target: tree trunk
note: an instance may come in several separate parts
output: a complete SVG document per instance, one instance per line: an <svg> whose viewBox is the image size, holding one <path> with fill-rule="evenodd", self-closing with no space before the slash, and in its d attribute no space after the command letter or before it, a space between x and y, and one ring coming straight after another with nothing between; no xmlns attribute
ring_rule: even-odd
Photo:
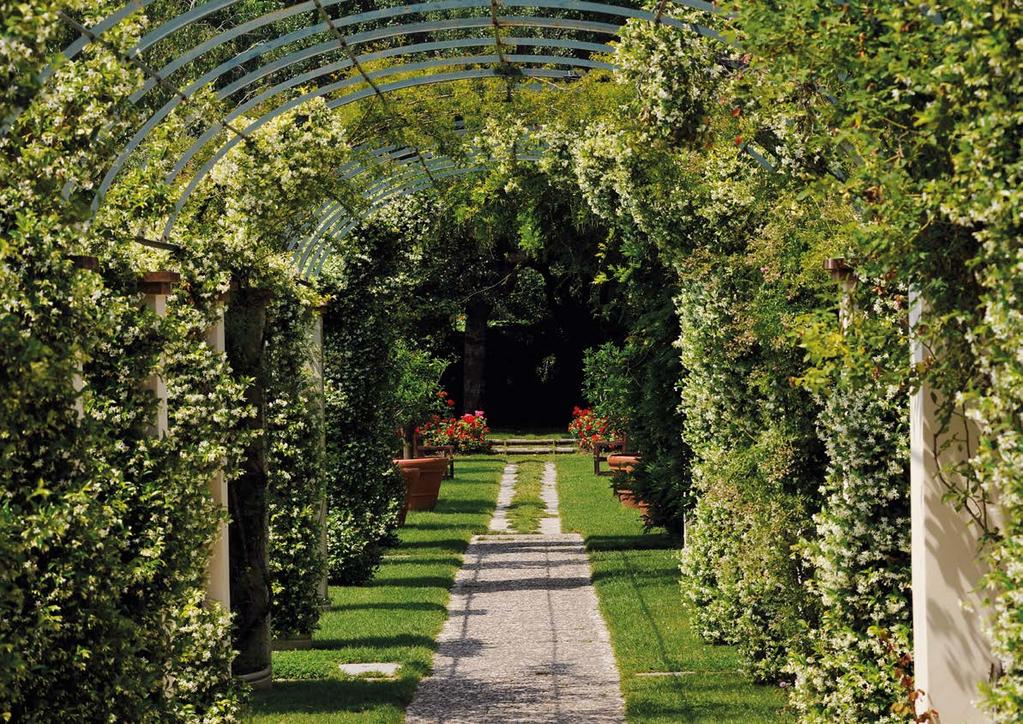
<svg viewBox="0 0 1023 724"><path fill-rule="evenodd" d="M466 310L463 373L463 409L469 413L484 409L485 397L485 367L487 326L491 307L483 300L478 298L470 302Z"/></svg>
<svg viewBox="0 0 1023 724"><path fill-rule="evenodd" d="M238 653L231 668L237 677L266 670L271 663L270 613L271 593L267 561L268 521L267 498L267 475L264 431L264 411L265 405L262 370L267 305L270 294L261 290L242 289L234 293L226 315L226 352L235 374L254 378L246 392L246 400L257 413L245 423L257 433L245 451L240 478L231 483L229 499L230 594L232 611L235 616L233 646Z"/></svg>
<svg viewBox="0 0 1023 724"><path fill-rule="evenodd" d="M406 424L402 431L403 459L412 459L416 457L417 453L415 442L416 440L416 426L412 424Z"/></svg>

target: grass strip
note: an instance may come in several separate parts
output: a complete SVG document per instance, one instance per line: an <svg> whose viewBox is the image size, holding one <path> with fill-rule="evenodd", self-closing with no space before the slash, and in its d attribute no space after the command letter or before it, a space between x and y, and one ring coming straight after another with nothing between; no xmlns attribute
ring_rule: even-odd
<svg viewBox="0 0 1023 724"><path fill-rule="evenodd" d="M620 505L613 496L607 479L593 476L590 456L577 455L557 457L559 496L563 530L578 532L585 537L602 614L607 621L622 680L628 722L647 724L687 722L785 722L794 720L784 711L786 696L778 687L756 685L738 673L738 656L732 647L704 644L691 624L691 616L678 590L677 542L662 533L645 532L638 512Z"/></svg>
<svg viewBox="0 0 1023 724"><path fill-rule="evenodd" d="M540 521L545 515L546 505L541 496L542 486L542 475L547 459L531 457L517 461L518 469L515 491L508 513L509 524L515 532L526 534L539 531Z"/></svg>
<svg viewBox="0 0 1023 724"><path fill-rule="evenodd" d="M400 532L400 544L387 554L374 580L364 587L330 587L331 606L324 613L311 650L274 652L274 682L272 690L252 694L253 722L338 723L401 723L419 680L429 672L438 634L445 620L450 588L472 534L484 533L495 505L500 475L506 461L493 457L475 456L458 459L456 479L444 481L436 510L409 513L407 524ZM343 676L337 667L340 663L397 662L403 664L395 679L379 681Z"/></svg>

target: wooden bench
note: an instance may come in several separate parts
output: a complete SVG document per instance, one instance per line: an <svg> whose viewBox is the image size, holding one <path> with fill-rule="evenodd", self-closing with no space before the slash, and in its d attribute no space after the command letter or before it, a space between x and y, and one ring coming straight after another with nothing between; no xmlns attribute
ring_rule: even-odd
<svg viewBox="0 0 1023 724"><path fill-rule="evenodd" d="M601 471L601 463L606 462L608 455L612 452L620 452L624 453L626 448L626 438L619 438L619 439L608 441L599 441L594 444L593 449L593 465L594 475L601 476L612 475L611 471Z"/></svg>
<svg viewBox="0 0 1023 724"><path fill-rule="evenodd" d="M444 457L448 459L449 463L447 473L444 479L452 479L455 475L455 449L453 445L418 445L417 439L417 456L430 457Z"/></svg>

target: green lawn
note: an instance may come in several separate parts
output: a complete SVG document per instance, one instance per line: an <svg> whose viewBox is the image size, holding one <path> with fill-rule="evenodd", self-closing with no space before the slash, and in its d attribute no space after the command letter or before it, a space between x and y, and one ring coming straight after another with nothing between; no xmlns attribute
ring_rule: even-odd
<svg viewBox="0 0 1023 724"><path fill-rule="evenodd" d="M706 645L692 628L678 588L677 544L663 534L645 533L638 512L621 506L612 495L608 479L592 475L592 457L582 455L558 456L558 484L563 530L580 532L586 539L602 613L607 621L621 674L629 722L648 724L663 722L775 722L792 720L783 712L785 693L776 687L754 685L737 673L737 656L731 647ZM641 676L653 672L682 672L673 676Z"/></svg>
<svg viewBox="0 0 1023 724"><path fill-rule="evenodd" d="M528 534L538 532L541 518L545 516L546 506L541 496L542 484L541 479L547 458L530 457L517 460L518 470L514 496L508 512L509 523L515 532Z"/></svg>
<svg viewBox="0 0 1023 724"><path fill-rule="evenodd" d="M331 587L331 607L324 613L311 650L274 653L274 685L270 691L254 693L252 706L255 722L400 722L420 678L428 672L435 647L435 640L445 620L449 591L471 535L484 532L495 505L499 479L505 460L481 456L458 459L456 479L444 481L436 511L409 513L407 525L400 532L401 544L389 552L373 581L364 587ZM343 677L337 664L357 662L399 662L403 665L395 681L370 681Z"/></svg>

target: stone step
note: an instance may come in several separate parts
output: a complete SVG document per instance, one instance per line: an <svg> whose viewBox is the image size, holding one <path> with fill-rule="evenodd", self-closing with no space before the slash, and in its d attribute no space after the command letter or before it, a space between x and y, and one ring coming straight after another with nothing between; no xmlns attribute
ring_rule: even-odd
<svg viewBox="0 0 1023 724"><path fill-rule="evenodd" d="M554 454L572 454L578 451L576 447L566 447L562 446L554 447L549 446L543 447L511 447L506 449L496 445L493 451L510 455L531 455Z"/></svg>
<svg viewBox="0 0 1023 724"><path fill-rule="evenodd" d="M508 439L498 439L493 441L494 445L501 446L516 446L533 447L557 445L562 446L575 446L576 440L572 438L529 439L522 439L510 438Z"/></svg>

